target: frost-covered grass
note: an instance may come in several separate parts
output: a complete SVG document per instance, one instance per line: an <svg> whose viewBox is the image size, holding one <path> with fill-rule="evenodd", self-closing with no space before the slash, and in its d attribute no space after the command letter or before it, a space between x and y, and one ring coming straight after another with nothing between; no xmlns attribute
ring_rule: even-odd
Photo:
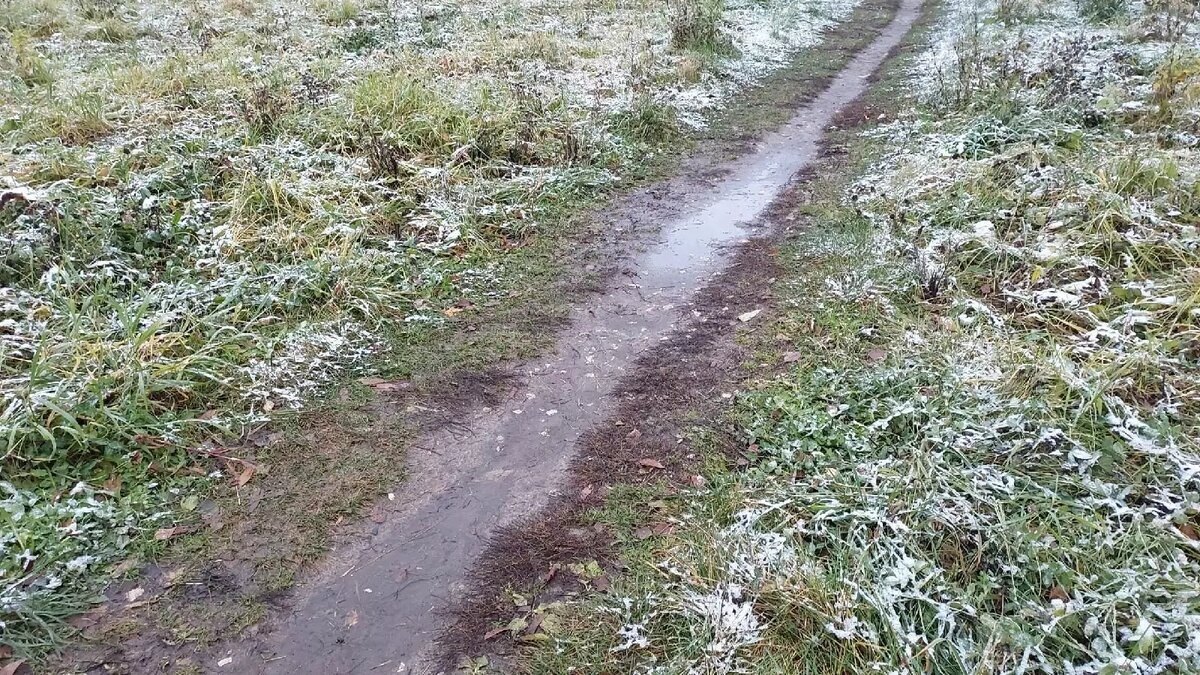
<svg viewBox="0 0 1200 675"><path fill-rule="evenodd" d="M0 520L0 639L24 654L56 643L61 619L99 572L138 539L167 524L199 479L174 477L192 462L187 448L212 437L235 438L281 409L299 409L334 383L415 345L459 306L507 296L510 262L538 237L552 237L562 213L622 183L685 128L703 126L706 114L805 47L854 8L854 0L679 2L585 0L415 3L389 0L226 0L222 2L139 0L0 0ZM700 6L719 48L679 38L679 20Z"/></svg>
<svg viewBox="0 0 1200 675"><path fill-rule="evenodd" d="M532 671L671 673L1200 673L1200 239L1200 51L1194 4L1136 4L1098 18L1086 6L1057 2L950 5L928 48L891 89L914 97L918 110L868 132L854 147L867 170L849 186L827 178L828 197L808 209L814 225L783 256L792 273L779 291L787 306L770 334L788 334L799 359L784 375L753 387L736 407L754 461L745 472L710 475L708 487L678 499L673 538L629 548L630 569L607 596L552 612L549 643L533 655Z"/></svg>

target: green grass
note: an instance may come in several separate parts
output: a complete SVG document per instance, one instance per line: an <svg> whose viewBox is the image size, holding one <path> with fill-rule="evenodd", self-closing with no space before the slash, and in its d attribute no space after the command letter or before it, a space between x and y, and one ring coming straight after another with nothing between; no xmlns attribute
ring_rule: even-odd
<svg viewBox="0 0 1200 675"><path fill-rule="evenodd" d="M1085 89L1063 95L1070 62L1109 63L1126 44L1154 38L1162 16L1136 15L1081 52L1017 38L1029 22L1072 30L1050 2L992 20L984 13L978 41L955 40L960 14L931 35L959 48L939 83L936 60L915 62L911 51L890 66L863 104L870 117L901 118L897 126L838 132L830 140L849 154L830 159L807 189L814 197L793 213L806 227L778 255L787 272L777 286L778 316L757 337L759 360L775 355L782 374L750 386L729 413L757 457L743 472L711 472L705 491L680 500L675 533L649 551L639 541L621 549L628 568L609 593L559 607L544 644L528 653L527 672L682 672L829 673L860 672L1066 672L1150 672L1160 665L1181 673L1200 668L1193 645L1198 626L1178 617L1195 615L1196 540L1200 538L1194 467L1200 464L1195 311L1196 150L1168 141L1197 102L1183 93L1200 73L1189 67L1195 47L1180 46L1115 67L1099 101ZM602 513L626 529L638 525L636 500L617 492ZM1160 81L1160 95L1135 83Z"/></svg>

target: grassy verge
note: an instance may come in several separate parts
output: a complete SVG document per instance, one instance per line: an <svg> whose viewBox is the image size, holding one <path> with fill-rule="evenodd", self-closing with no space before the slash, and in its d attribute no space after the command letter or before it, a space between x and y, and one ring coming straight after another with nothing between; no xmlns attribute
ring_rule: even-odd
<svg viewBox="0 0 1200 675"><path fill-rule="evenodd" d="M24 658L57 647L72 628L64 619L93 604L93 591L118 559L158 559L164 550L218 552L224 563L165 570L162 587L241 588L226 618L181 619L176 606L164 603L175 640L199 639L241 626L262 613L263 602L327 547L332 526L399 479L405 423L356 378L368 374L418 390L453 373L535 353L567 310L560 276L581 254L562 255L589 230L572 216L611 192L668 166L715 107L819 40L823 28L852 11L854 3L655 3L474 6L447 2L435 9L387 2L178 3L7 0L0 24L0 155L3 159L0 266L0 453L3 457L0 623L4 643Z"/></svg>
<svg viewBox="0 0 1200 675"><path fill-rule="evenodd" d="M774 323L750 339L782 372L750 385L729 414L742 430L748 464L742 471L709 471L705 486L669 503L668 533L624 546L626 572L589 600L544 608L543 639L525 663L530 672L988 673L1188 673L1200 668L1195 577L1200 573L1197 392L1196 240L1199 151L1193 134L1199 78L1193 6L1000 2L994 5L949 4L925 47L894 64L852 116L873 126L831 138L832 159L795 215L808 225L778 256L788 271L775 290L780 309ZM629 534L642 522L616 494L597 516Z"/></svg>

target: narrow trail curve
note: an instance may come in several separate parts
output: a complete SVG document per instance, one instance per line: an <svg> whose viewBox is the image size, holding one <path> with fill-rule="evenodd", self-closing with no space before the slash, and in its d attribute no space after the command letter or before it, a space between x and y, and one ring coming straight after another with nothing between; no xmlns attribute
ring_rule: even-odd
<svg viewBox="0 0 1200 675"><path fill-rule="evenodd" d="M561 482L579 437L611 412L611 394L642 352L694 317L685 305L728 262L728 247L753 234L763 213L795 174L815 159L823 132L840 110L864 92L869 77L901 41L919 14L920 0L904 0L890 24L834 78L828 88L777 131L764 137L752 151L709 174L721 176L703 189L685 189L681 203L667 205L671 216L656 242L634 261L627 276L577 310L555 353L521 368L524 383L498 405L424 439L410 453L411 479L396 489L396 501L386 503L387 519L364 542L338 550L298 593L295 608L268 632L234 647L222 672L349 674L418 672L441 626L440 612L462 592L468 571L496 530L541 508Z"/></svg>

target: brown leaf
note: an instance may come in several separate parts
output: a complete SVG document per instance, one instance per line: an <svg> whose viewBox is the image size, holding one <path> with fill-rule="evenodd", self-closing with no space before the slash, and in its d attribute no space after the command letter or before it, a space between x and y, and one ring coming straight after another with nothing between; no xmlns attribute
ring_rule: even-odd
<svg viewBox="0 0 1200 675"><path fill-rule="evenodd" d="M122 486L122 479L120 475L115 475L107 479L103 484L103 488L115 496L119 496Z"/></svg>
<svg viewBox="0 0 1200 675"><path fill-rule="evenodd" d="M11 646L7 645L0 645L0 659L6 659L11 658L13 654L13 650Z"/></svg>
<svg viewBox="0 0 1200 675"><path fill-rule="evenodd" d="M1190 523L1185 523L1177 527L1179 531L1187 538L1194 541L1200 540L1200 533L1195 526Z"/></svg>
<svg viewBox="0 0 1200 675"><path fill-rule="evenodd" d="M544 584L549 583L556 575L561 568L558 563L553 563L545 573L539 575L539 580Z"/></svg>
<svg viewBox="0 0 1200 675"><path fill-rule="evenodd" d="M214 418L218 413L218 411L214 409L210 409L201 414L197 419L204 421L210 420Z"/></svg>
<svg viewBox="0 0 1200 675"><path fill-rule="evenodd" d="M642 434L639 429L634 429L627 434L626 438L633 443L637 443L640 438Z"/></svg>
<svg viewBox="0 0 1200 675"><path fill-rule="evenodd" d="M255 474L256 466L248 462L243 462L243 470L236 475L235 482L236 486L241 487L247 484Z"/></svg>
<svg viewBox="0 0 1200 675"><path fill-rule="evenodd" d="M1066 590L1059 586L1054 586L1048 590L1047 594L1048 598L1052 600L1056 599L1065 602L1069 601L1070 597Z"/></svg>
<svg viewBox="0 0 1200 675"><path fill-rule="evenodd" d="M448 317L453 317L462 312L464 308L458 307L449 307L441 312Z"/></svg>
<svg viewBox="0 0 1200 675"><path fill-rule="evenodd" d="M0 667L0 675L15 675L25 662L24 660L17 659L19 660L12 661Z"/></svg>
<svg viewBox="0 0 1200 675"><path fill-rule="evenodd" d="M593 492L593 486L590 484L583 488L580 492L580 500L586 500Z"/></svg>
<svg viewBox="0 0 1200 675"><path fill-rule="evenodd" d="M347 615L344 621L344 627L349 628L354 626L358 623L359 617L357 610L351 610Z"/></svg>
<svg viewBox="0 0 1200 675"><path fill-rule="evenodd" d="M887 354L886 350L876 348L869 351L867 356L870 361L874 362L878 362L883 360L886 358Z"/></svg>
<svg viewBox="0 0 1200 675"><path fill-rule="evenodd" d="M634 536L639 540L645 540L654 535L652 528L648 527L641 527L634 531Z"/></svg>
<svg viewBox="0 0 1200 675"><path fill-rule="evenodd" d="M358 381L364 385L369 386L378 391L384 392L399 391L407 389L412 385L406 380L391 380L375 377L369 377L367 378L362 378Z"/></svg>
<svg viewBox="0 0 1200 675"><path fill-rule="evenodd" d="M607 591L611 584L609 580L606 576L601 576L591 580L591 584L594 589L601 592Z"/></svg>
<svg viewBox="0 0 1200 675"><path fill-rule="evenodd" d="M637 464L643 467L655 469L665 469L665 466L657 460L650 458L643 458L637 461Z"/></svg>
<svg viewBox="0 0 1200 675"><path fill-rule="evenodd" d="M706 481L703 476L698 475L694 475L689 478L689 484L693 487L698 488L702 488L706 485Z"/></svg>
<svg viewBox="0 0 1200 675"><path fill-rule="evenodd" d="M487 631L484 635L484 640L490 640L494 638L500 634L508 630L508 626L503 626Z"/></svg>
<svg viewBox="0 0 1200 675"><path fill-rule="evenodd" d="M785 363L794 363L799 361L802 359L802 355L800 352L792 351L784 353L782 361Z"/></svg>
<svg viewBox="0 0 1200 675"><path fill-rule="evenodd" d="M174 537L189 533L197 529L193 526L180 526L161 528L155 531L154 539L158 541L163 541L168 540Z"/></svg>
<svg viewBox="0 0 1200 675"><path fill-rule="evenodd" d="M165 448L170 447L171 443L164 438L143 434L138 434L133 437L134 443L154 448Z"/></svg>
<svg viewBox="0 0 1200 675"><path fill-rule="evenodd" d="M673 524L667 523L659 523L652 526L652 530L655 535L661 536L673 533L675 528Z"/></svg>

